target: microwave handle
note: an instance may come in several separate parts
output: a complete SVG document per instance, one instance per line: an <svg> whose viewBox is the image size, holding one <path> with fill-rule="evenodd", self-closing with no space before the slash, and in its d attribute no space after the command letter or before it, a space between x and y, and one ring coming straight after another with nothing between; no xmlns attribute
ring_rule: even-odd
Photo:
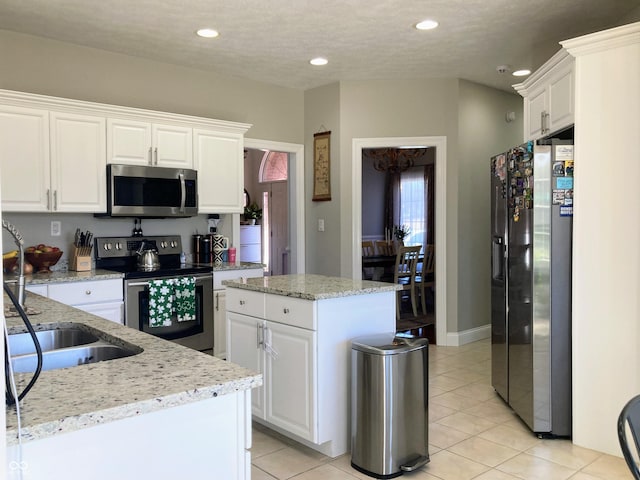
<svg viewBox="0 0 640 480"><path fill-rule="evenodd" d="M186 197L186 187L184 175L185 174L181 173L180 172L179 177L181 188L181 196L180 213L184 213L185 211Z"/></svg>

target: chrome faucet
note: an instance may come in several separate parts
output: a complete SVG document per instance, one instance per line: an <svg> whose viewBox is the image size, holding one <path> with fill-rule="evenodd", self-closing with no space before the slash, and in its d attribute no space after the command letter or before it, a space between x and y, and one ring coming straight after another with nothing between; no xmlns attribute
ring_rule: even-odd
<svg viewBox="0 0 640 480"><path fill-rule="evenodd" d="M24 308L25 300L25 288L24 265L24 247L23 249L24 242L21 234L15 226L5 220L2 220L2 227L9 232L14 239L19 251L18 262L18 270L19 274L16 294L20 307Z"/></svg>

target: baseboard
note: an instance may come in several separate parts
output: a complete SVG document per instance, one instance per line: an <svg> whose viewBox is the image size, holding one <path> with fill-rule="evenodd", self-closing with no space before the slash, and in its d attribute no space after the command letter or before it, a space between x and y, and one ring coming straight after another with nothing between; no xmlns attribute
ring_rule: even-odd
<svg viewBox="0 0 640 480"><path fill-rule="evenodd" d="M459 332L451 332L447 333L447 339L446 346L460 346L490 337L491 333L491 324L481 326Z"/></svg>

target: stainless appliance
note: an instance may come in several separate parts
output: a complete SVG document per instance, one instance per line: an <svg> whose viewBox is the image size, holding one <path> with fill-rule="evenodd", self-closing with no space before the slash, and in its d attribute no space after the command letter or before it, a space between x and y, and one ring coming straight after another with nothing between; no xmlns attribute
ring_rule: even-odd
<svg viewBox="0 0 640 480"><path fill-rule="evenodd" d="M108 164L107 169L107 214L97 214L101 216L136 217L188 217L197 215L198 201L197 172L189 169L169 168L150 166L141 166L114 164Z"/></svg>
<svg viewBox="0 0 640 480"><path fill-rule="evenodd" d="M571 272L573 193L573 146L570 141L553 139L521 145L491 159L491 266L492 354L492 384L497 392L535 433L540 435L567 436L571 435Z"/></svg>
<svg viewBox="0 0 640 480"><path fill-rule="evenodd" d="M99 237L95 239L96 267L121 272L124 278L125 325L200 351L212 349L214 340L213 325L213 278L211 266L200 266L180 263L180 255L182 249L181 236L149 236L145 237ZM149 282L158 279L178 279L185 276L195 278L196 310L195 320L187 321L177 321L175 313L169 326L149 326ZM138 251L142 248L144 252L150 250L157 252L158 268L149 268L148 262L138 263Z"/></svg>

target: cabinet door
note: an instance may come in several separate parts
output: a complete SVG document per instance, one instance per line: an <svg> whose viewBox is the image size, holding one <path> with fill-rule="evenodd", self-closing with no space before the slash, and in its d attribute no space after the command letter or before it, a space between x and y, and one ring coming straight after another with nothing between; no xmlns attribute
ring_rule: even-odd
<svg viewBox="0 0 640 480"><path fill-rule="evenodd" d="M51 128L51 187L53 191L52 210L62 212L90 212L97 213L106 211L106 122L104 117L71 114L67 113L50 112Z"/></svg>
<svg viewBox="0 0 640 480"><path fill-rule="evenodd" d="M49 159L49 116L48 111L20 107L0 106L0 171L2 202L2 210L8 212L40 212L48 210L50 178Z"/></svg>
<svg viewBox="0 0 640 480"><path fill-rule="evenodd" d="M315 443L317 414L316 389L316 366L317 352L316 348L317 332L268 321L265 341L266 403L266 420L292 433Z"/></svg>
<svg viewBox="0 0 640 480"><path fill-rule="evenodd" d="M219 358L226 359L226 295L225 290L216 290L214 293L214 355Z"/></svg>
<svg viewBox="0 0 640 480"><path fill-rule="evenodd" d="M193 168L193 132L191 128L186 127L156 124L152 124L153 159L154 165L166 167L185 168Z"/></svg>
<svg viewBox="0 0 640 480"><path fill-rule="evenodd" d="M231 362L259 373L264 373L264 353L260 343L264 337L265 330L264 326L265 322L261 319L231 312L227 312L227 358ZM252 410L253 414L264 419L264 385L267 381L265 377L263 380L263 386L252 389Z"/></svg>
<svg viewBox="0 0 640 480"><path fill-rule="evenodd" d="M124 302L107 302L109 303L104 303L80 305L71 305L76 308L100 317L120 324L124 324L123 315L123 310Z"/></svg>
<svg viewBox="0 0 640 480"><path fill-rule="evenodd" d="M544 135L546 131L544 127L546 120L542 118L548 111L546 86L543 85L537 89L533 90L525 101L528 107L528 113L526 119L527 123L526 127L526 138L530 140L540 138Z"/></svg>
<svg viewBox="0 0 640 480"><path fill-rule="evenodd" d="M194 168L198 170L199 190L199 212L204 213L243 213L244 172L243 149L243 135L229 134L200 129L194 129Z"/></svg>
<svg viewBox="0 0 640 480"><path fill-rule="evenodd" d="M150 165L152 160L152 147L151 124L144 122L129 120L110 119L107 120L107 163L138 165Z"/></svg>
<svg viewBox="0 0 640 480"><path fill-rule="evenodd" d="M548 90L549 104L548 133L555 132L574 123L574 87L573 62L570 66L559 72L550 81Z"/></svg>

